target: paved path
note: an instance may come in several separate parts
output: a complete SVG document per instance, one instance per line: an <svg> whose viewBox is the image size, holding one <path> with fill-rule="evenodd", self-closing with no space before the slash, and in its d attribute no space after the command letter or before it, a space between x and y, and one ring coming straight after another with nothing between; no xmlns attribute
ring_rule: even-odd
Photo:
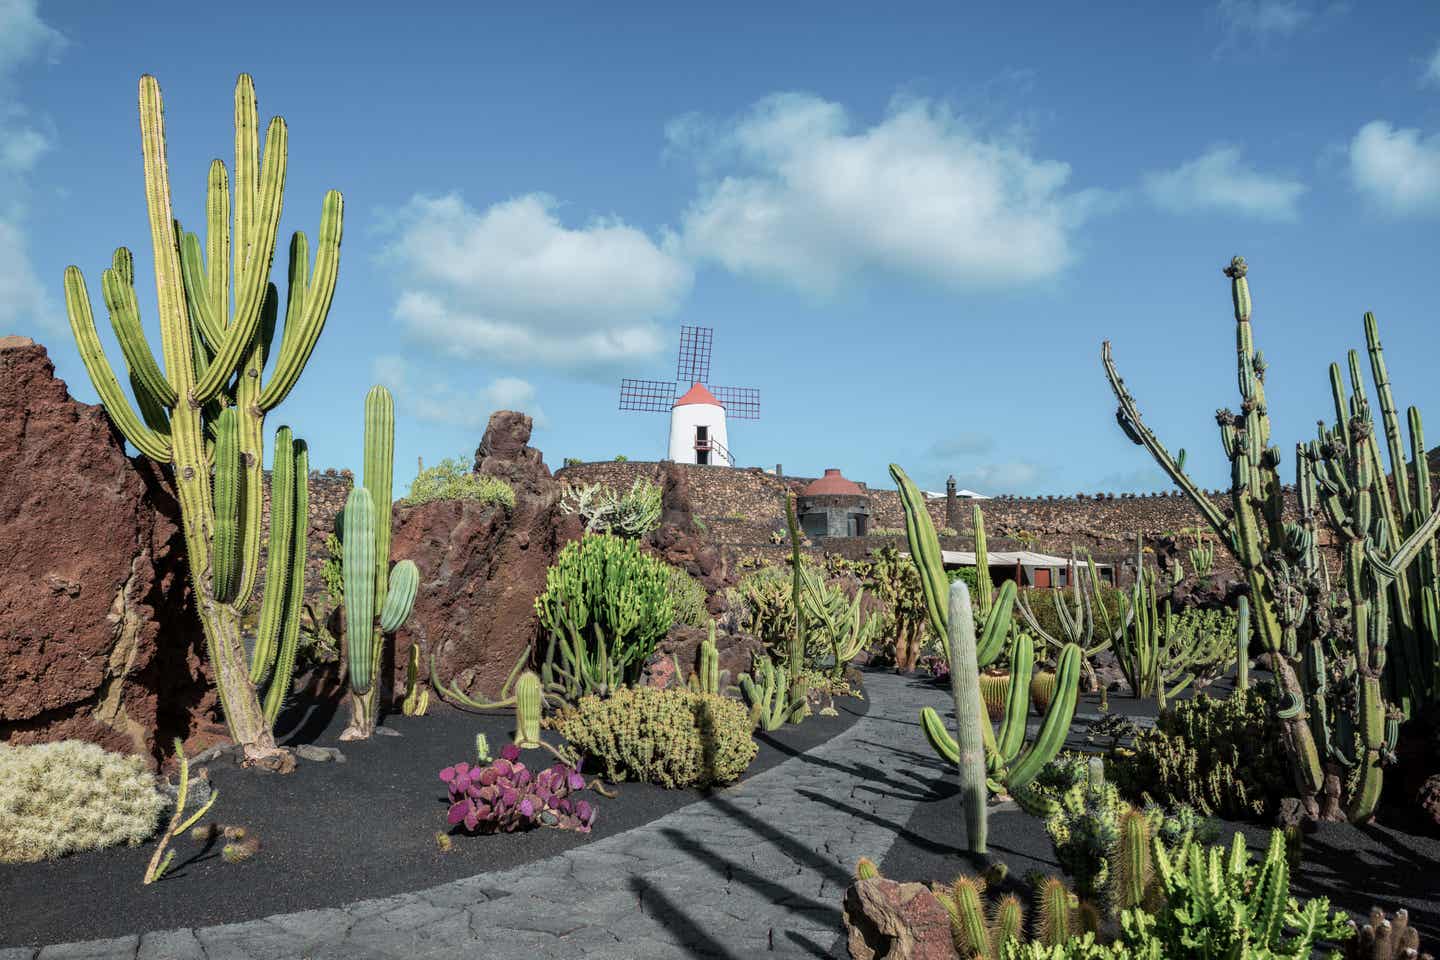
<svg viewBox="0 0 1440 960"><path fill-rule="evenodd" d="M494 958L588 958L624 960L695 957L740 958L766 952L789 957L829 957L841 928L839 904L859 856L881 860L919 802L929 800L941 763L924 741L916 718L922 705L943 706L949 699L942 690L891 675L867 674L868 714L845 732L809 753L798 755L748 780L646 825L523 867L480 875L411 894L203 929L184 929L81 944L0 951L0 960L404 960L454 960L456 956Z"/></svg>

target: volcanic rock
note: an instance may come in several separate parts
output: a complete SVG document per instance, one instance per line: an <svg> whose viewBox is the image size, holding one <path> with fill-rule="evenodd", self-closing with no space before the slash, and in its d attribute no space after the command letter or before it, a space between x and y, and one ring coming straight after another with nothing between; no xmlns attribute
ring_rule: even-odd
<svg viewBox="0 0 1440 960"><path fill-rule="evenodd" d="M79 738L158 762L177 735L200 747L224 732L213 716L217 700L202 660L203 636L188 593L178 506L168 479L150 460L127 458L123 439L101 408L72 400L42 346L24 337L2 337L0 343L0 562L6 574L0 581L0 741L17 744Z"/></svg>
<svg viewBox="0 0 1440 960"><path fill-rule="evenodd" d="M949 915L945 908L925 885L918 883L903 883L879 877L855 881L846 891L843 903L843 918L850 956L856 960L950 960L958 956L952 937Z"/></svg>
<svg viewBox="0 0 1440 960"><path fill-rule="evenodd" d="M420 570L420 585L413 613L386 653L385 676L392 692L402 690L409 646L422 643L422 672L428 675L428 657L434 654L440 680L475 698L496 698L515 664L537 637L538 621L533 602L544 589L547 571L561 547L582 534L581 520L558 509L560 486L551 476L538 450L528 446L532 418L509 410L494 413L476 455L476 472L504 479L515 489L515 508L472 501L442 501L396 508L391 559L413 559Z"/></svg>
<svg viewBox="0 0 1440 960"><path fill-rule="evenodd" d="M708 629L677 623L658 643L645 672L645 682L653 686L664 687L683 684L698 667L698 655L700 646L708 636ZM763 652L763 645L752 636L716 631L716 646L719 656L719 668L722 674L729 672L728 683L737 683L741 674L750 672L755 654ZM677 676L674 667L677 660L682 673Z"/></svg>
<svg viewBox="0 0 1440 960"><path fill-rule="evenodd" d="M728 568L723 553L695 522L688 476L673 463L663 463L656 478L662 489L662 511L659 524L646 538L647 545L665 561L684 570L699 581L707 592L707 610L712 614L724 613L726 606L724 587L729 585Z"/></svg>

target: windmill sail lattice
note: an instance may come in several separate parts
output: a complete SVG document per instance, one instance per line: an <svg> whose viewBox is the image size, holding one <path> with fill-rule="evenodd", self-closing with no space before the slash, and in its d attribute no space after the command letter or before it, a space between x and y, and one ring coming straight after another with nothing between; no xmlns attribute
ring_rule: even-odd
<svg viewBox="0 0 1440 960"><path fill-rule="evenodd" d="M619 410L639 412L667 412L671 415L669 458L678 462L734 466L733 456L728 448L727 419L758 420L760 415L760 392L755 387L708 386L713 342L713 327L682 326L676 365L676 381L624 378L620 383Z"/></svg>

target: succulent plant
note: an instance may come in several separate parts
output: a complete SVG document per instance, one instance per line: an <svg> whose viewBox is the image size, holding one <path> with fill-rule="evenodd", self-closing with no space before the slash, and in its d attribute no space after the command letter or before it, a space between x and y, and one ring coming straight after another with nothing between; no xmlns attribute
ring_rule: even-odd
<svg viewBox="0 0 1440 960"><path fill-rule="evenodd" d="M451 804L447 816L449 825L480 833L511 832L541 826L589 832L596 816L596 808L590 802L572 796L585 788L585 779L575 768L559 762L534 774L519 760L520 750L513 744L506 744L498 759L485 766L474 766L463 762L441 769L439 779L447 785Z"/></svg>
<svg viewBox="0 0 1440 960"><path fill-rule="evenodd" d="M153 835L166 802L141 758L108 752L94 744L77 741L63 741L54 743L18 746L0 745L0 863L32 862L55 859L79 851L101 849L120 844L136 845Z"/></svg>

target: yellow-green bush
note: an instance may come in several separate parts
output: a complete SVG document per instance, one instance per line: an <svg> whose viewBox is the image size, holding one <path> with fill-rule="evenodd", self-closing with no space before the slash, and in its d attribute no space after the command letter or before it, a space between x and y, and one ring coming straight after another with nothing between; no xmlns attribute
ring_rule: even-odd
<svg viewBox="0 0 1440 960"><path fill-rule="evenodd" d="M108 752L96 745L79 741L13 747L0 745L0 862L34 862L125 843L136 845L153 835L166 801L157 789L156 780L140 758Z"/></svg>
<svg viewBox="0 0 1440 960"><path fill-rule="evenodd" d="M697 693L681 688L622 687L606 700L590 695L546 720L546 726L561 734L575 751L604 764L606 778L615 781L630 779L659 784L670 788L721 784L736 780L754 759L758 749L752 737L749 713L739 702L721 696Z"/></svg>
<svg viewBox="0 0 1440 960"><path fill-rule="evenodd" d="M514 489L500 478L475 473L463 458L447 458L434 466L421 470L411 484L408 495L400 504L410 506L443 500L474 500L486 503L500 504L513 509L515 502Z"/></svg>

